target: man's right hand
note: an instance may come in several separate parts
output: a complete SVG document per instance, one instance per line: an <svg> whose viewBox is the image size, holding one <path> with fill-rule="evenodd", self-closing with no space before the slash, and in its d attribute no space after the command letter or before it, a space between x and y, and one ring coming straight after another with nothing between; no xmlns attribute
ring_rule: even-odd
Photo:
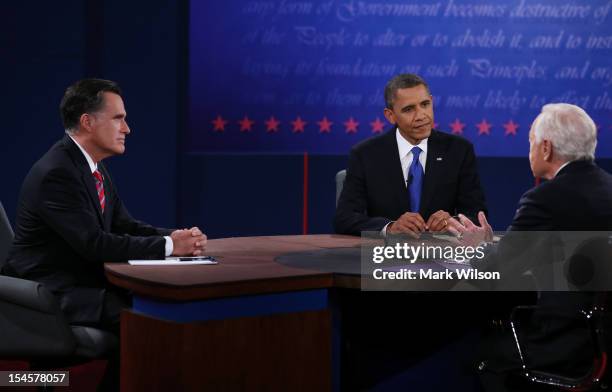
<svg viewBox="0 0 612 392"><path fill-rule="evenodd" d="M207 237L196 227L190 229L176 230L172 232L170 236L173 242L173 256L198 256L202 254L206 245Z"/></svg>
<svg viewBox="0 0 612 392"><path fill-rule="evenodd" d="M417 235L426 230L426 224L420 213L407 212L402 215L394 222L387 227L387 233L394 234L404 233L412 235Z"/></svg>

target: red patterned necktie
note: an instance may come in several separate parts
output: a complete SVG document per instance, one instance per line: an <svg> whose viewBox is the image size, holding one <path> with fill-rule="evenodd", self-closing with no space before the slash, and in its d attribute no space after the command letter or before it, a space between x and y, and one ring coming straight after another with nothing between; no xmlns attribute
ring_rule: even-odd
<svg viewBox="0 0 612 392"><path fill-rule="evenodd" d="M104 212L105 204L105 198L103 181L103 177L101 173L97 170L96 169L93 173L94 178L95 176L96 184L96 188L102 212Z"/></svg>

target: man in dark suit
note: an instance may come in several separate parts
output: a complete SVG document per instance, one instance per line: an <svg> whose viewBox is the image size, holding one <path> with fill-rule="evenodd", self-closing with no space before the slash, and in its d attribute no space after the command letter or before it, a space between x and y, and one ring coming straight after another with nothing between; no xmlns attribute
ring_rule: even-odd
<svg viewBox="0 0 612 392"><path fill-rule="evenodd" d="M385 118L395 126L383 135L371 138L355 146L350 153L346 179L338 203L334 220L335 232L359 236L362 231L373 231L388 234L444 231L451 216L459 212L472 216L486 208L477 172L473 145L463 138L433 130L434 123L433 100L426 82L417 75L403 74L390 79L385 88ZM344 368L347 374L343 377L348 390L368 389L395 374L404 370L460 334L463 329L457 322L450 332L444 324L462 304L455 296L449 301L449 296L426 293L361 292L347 294L342 298L343 306ZM380 339L391 331L402 331L403 336L419 336L419 339ZM463 312L466 320L471 318ZM460 302L453 305L452 299ZM415 323L416 316L421 322Z"/></svg>
<svg viewBox="0 0 612 392"><path fill-rule="evenodd" d="M597 132L595 124L585 111L576 106L567 104L552 104L544 106L539 116L534 121L529 134L530 147L529 158L533 175L548 180L526 192L520 199L518 208L506 235L490 255L479 263L478 268L497 269L507 272L517 266L506 263L512 258L524 270L542 263L544 258L540 257L534 260L523 249L537 247L528 245L529 239L538 239L543 236L534 233L533 237L516 232L537 231L600 231L609 232L612 228L612 175L599 168L594 162ZM594 296L588 293L542 292L538 300L539 309L534 315L528 329L529 361L535 368L553 371L585 373L592 361L590 337L584 322L576 317L580 309L587 309L593 304ZM490 348L485 351L486 360L481 367L485 370L482 379L488 390L525 390L519 381L508 376L509 372L518 369L518 353L509 334L489 337L484 346ZM454 219L449 222L449 231L461 236L464 242L474 244L492 240L492 231L484 214L479 213L479 227L465 216L459 215L460 222ZM513 277L520 271L513 271ZM549 247L545 252L552 252Z"/></svg>
<svg viewBox="0 0 612 392"><path fill-rule="evenodd" d="M451 216L459 212L474 217L477 212L486 210L484 198L476 168L476 162L473 147L470 142L460 137L433 130L434 123L433 102L428 86L419 76L411 74L401 74L390 80L385 88L385 116L395 127L384 134L367 140L353 147L350 154L345 183L338 202L334 222L336 233L359 235L363 231L382 231L386 233L419 233L425 231L443 231Z"/></svg>
<svg viewBox="0 0 612 392"><path fill-rule="evenodd" d="M41 282L58 297L62 309L70 323L97 326L117 333L120 309L129 305L129 299L124 292L110 286L104 276L103 263L152 258L157 259L172 255L193 256L200 255L206 245L206 238L197 227L187 230L171 230L156 228L133 219L124 207L102 159L125 152L125 140L130 131L126 121L126 114L118 85L110 80L86 79L75 83L67 89L61 102L60 109L66 133L32 168L24 180L19 200L14 243L3 271L5 274Z"/></svg>

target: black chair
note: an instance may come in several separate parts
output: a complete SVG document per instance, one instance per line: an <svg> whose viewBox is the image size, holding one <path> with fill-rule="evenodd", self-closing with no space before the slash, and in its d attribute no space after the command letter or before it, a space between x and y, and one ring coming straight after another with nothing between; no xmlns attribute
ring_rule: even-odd
<svg viewBox="0 0 612 392"><path fill-rule="evenodd" d="M566 325L574 325L584 343L583 349L592 353L592 360L589 367L582 373L567 374L563 372L539 369L532 363L528 337L529 326L534 316L542 319L551 315L540 305L515 307L511 315L510 324L521 367L518 375L533 385L556 388L571 391L594 391L608 389L606 374L608 370L608 345L606 341L612 318L607 310L609 298L607 293L612 286L612 251L611 240L606 236L592 236L578 245L566 261L564 270L568 288L574 292L556 293L552 292L544 293L549 298L546 302L548 306L555 302L567 305L568 313L557 313L552 316L565 318Z"/></svg>
<svg viewBox="0 0 612 392"><path fill-rule="evenodd" d="M521 364L520 376L534 384L559 388L570 391L594 391L607 389L607 384L602 381L607 371L607 350L604 337L606 312L602 305L596 304L590 309L581 311L576 316L582 319L590 335L591 350L594 354L590 368L581 375L569 375L558 372L552 372L537 369L530 364L528 344L524 336L525 332L521 330L521 320L529 319L527 316L538 310L538 306L519 306L514 309L511 316L511 328Z"/></svg>
<svg viewBox="0 0 612 392"><path fill-rule="evenodd" d="M6 259L11 245L13 240L14 234L11 226L3 206L0 201L0 270Z"/></svg>
<svg viewBox="0 0 612 392"><path fill-rule="evenodd" d="M70 326L64 317L55 298L41 283L5 276L0 276L0 328L2 332L0 336L0 358L32 358L36 359L55 358L67 358L75 357L89 359L98 358L117 347L118 341L116 337L109 333L95 328L84 326Z"/></svg>
<svg viewBox="0 0 612 392"><path fill-rule="evenodd" d="M96 384L84 383L74 380L74 375L80 373L91 381L99 381L104 373L105 362L95 361L97 365L88 370L83 370L86 363L118 349L118 338L109 332L86 326L70 326L62 313L56 298L41 283L7 276L0 276L0 367L10 371L11 364L27 362L29 368L54 369L61 368L72 369L76 364L80 369L73 375L71 371L71 386L75 382L83 387L88 384L94 389ZM4 263L13 238L13 232L3 207L0 202L0 268Z"/></svg>

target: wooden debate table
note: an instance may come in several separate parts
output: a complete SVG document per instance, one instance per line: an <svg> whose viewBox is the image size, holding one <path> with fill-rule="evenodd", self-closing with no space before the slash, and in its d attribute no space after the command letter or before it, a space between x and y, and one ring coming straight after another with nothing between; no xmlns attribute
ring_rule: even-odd
<svg viewBox="0 0 612 392"><path fill-rule="evenodd" d="M131 290L133 294L133 308L123 312L121 320L121 389L126 391L139 390L222 390L226 391L255 390L329 391L339 389L339 330L331 288L359 288L359 274L292 267L275 261L279 256L302 252L339 248L359 248L362 240L358 237L335 235L307 235L302 236L271 236L215 239L208 242L206 253L218 259L218 265L156 266L133 266L122 263L107 263L105 267L108 280L113 284Z"/></svg>

